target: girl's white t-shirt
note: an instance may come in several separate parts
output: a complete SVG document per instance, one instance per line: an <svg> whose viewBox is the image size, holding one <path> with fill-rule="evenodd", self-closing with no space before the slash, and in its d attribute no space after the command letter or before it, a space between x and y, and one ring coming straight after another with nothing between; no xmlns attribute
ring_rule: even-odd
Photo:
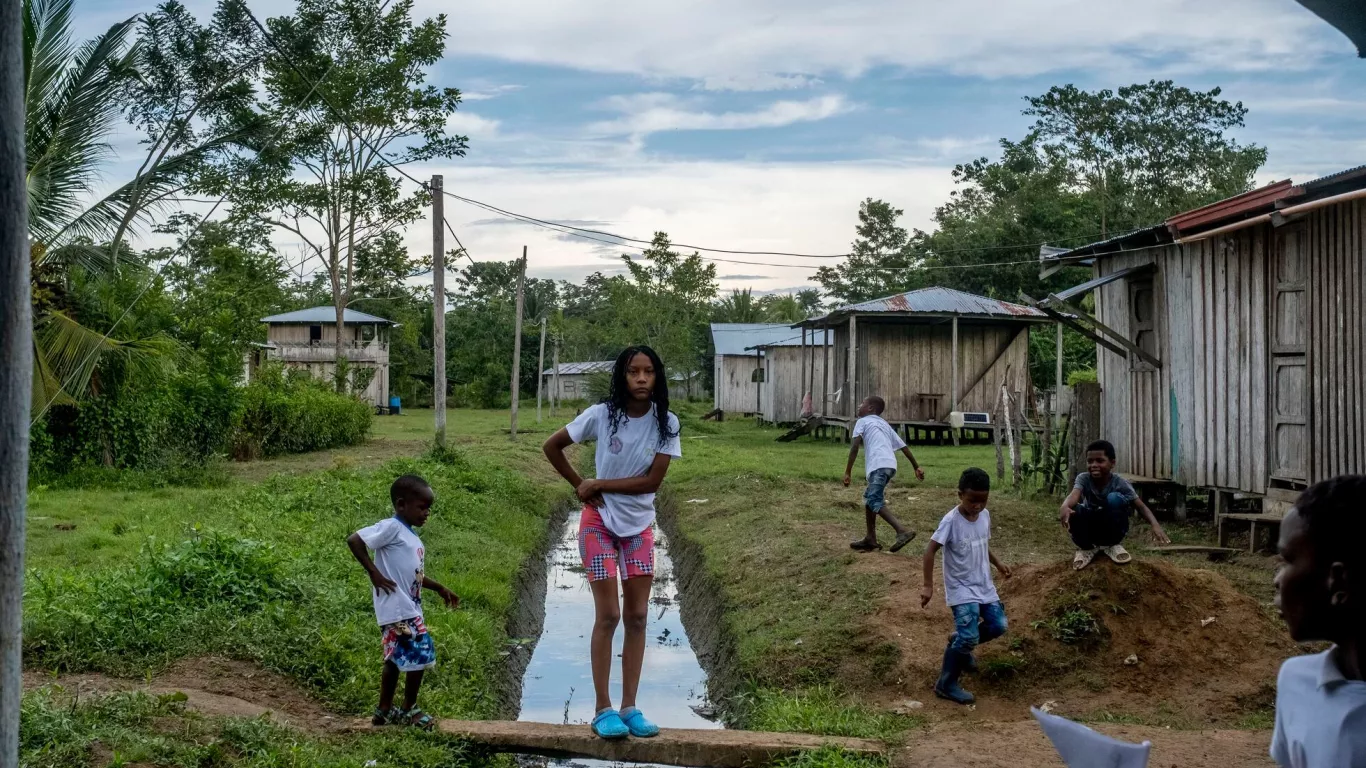
<svg viewBox="0 0 1366 768"><path fill-rule="evenodd" d="M612 434L607 405L599 402L579 414L565 429L576 444L596 440L595 461L597 478L605 481L646 476L657 454L666 454L675 458L681 457L678 419L671 411L668 415L669 431L675 435L661 442L654 405L645 416L631 418L622 411L618 411L616 435ZM649 527L655 520L654 494L629 494L603 493L604 508L600 510L606 528L617 536L634 536Z"/></svg>

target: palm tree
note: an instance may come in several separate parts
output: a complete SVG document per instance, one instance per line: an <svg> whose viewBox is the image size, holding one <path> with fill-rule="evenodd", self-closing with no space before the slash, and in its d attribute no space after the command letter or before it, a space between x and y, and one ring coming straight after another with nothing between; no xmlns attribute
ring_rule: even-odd
<svg viewBox="0 0 1366 768"><path fill-rule="evenodd" d="M750 288L732 290L731 295L717 302L713 308L713 315L716 322L744 323L759 323L765 321L763 309L755 299Z"/></svg>
<svg viewBox="0 0 1366 768"><path fill-rule="evenodd" d="M100 361L117 356L135 371L163 370L170 360L165 353L173 346L165 337L117 340L81 324L68 312L63 289L73 268L100 276L120 268L120 254L127 268L140 269L144 265L128 257L116 242L99 246L152 209L178 186L177 176L188 166L184 152L143 170L134 180L91 202L91 192L98 180L100 164L113 153L108 140L121 116L120 87L136 75L137 46L128 43L135 19L119 22L97 37L77 47L70 33L73 0L27 0L23 1L28 219L35 309L33 406L35 417L51 405L73 403L73 397L88 392Z"/></svg>

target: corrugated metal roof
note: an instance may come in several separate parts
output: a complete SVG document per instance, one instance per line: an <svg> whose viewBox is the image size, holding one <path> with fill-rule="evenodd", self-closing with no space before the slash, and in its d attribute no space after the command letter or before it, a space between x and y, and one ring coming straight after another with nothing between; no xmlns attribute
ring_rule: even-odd
<svg viewBox="0 0 1366 768"><path fill-rule="evenodd" d="M1296 188L1308 193L1316 192L1325 187L1366 178L1366 165L1360 165L1306 182Z"/></svg>
<svg viewBox="0 0 1366 768"><path fill-rule="evenodd" d="M1172 234L1165 223L1131 231L1102 240L1059 252L1050 252L1046 254L1041 250L1040 260L1045 264L1055 261L1071 261L1083 258L1143 249L1172 243Z"/></svg>
<svg viewBox="0 0 1366 768"><path fill-rule="evenodd" d="M559 363L559 375L569 375L586 374L612 371L615 361L593 361L591 362L577 362ZM541 375L553 375L555 371L554 365L543 370Z"/></svg>
<svg viewBox="0 0 1366 768"><path fill-rule="evenodd" d="M1165 221L1166 225L1180 235L1238 218L1245 218L1268 211L1281 199L1292 193L1292 181L1286 179L1188 211L1171 216Z"/></svg>
<svg viewBox="0 0 1366 768"><path fill-rule="evenodd" d="M753 347L760 346L800 345L802 333L800 329L786 324L776 323L711 323L711 330L716 355L739 355L753 357L757 355ZM821 344L824 340L823 334L820 340L812 340L810 331L808 331L808 344Z"/></svg>
<svg viewBox="0 0 1366 768"><path fill-rule="evenodd" d="M262 318L261 322L275 324L334 324L336 320L336 312L334 306L319 306L280 314ZM393 324L390 320L348 308L344 312L344 323L367 324L375 323L380 324Z"/></svg>
<svg viewBox="0 0 1366 768"><path fill-rule="evenodd" d="M948 288L935 286L838 308L828 313L827 318L839 315L874 313L904 314L965 315L1022 319L1045 318L1044 313L1031 307L976 295Z"/></svg>

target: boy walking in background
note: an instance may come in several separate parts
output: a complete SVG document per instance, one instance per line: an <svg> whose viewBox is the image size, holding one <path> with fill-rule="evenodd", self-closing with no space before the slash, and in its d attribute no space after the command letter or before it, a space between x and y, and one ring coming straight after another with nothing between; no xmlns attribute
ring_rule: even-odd
<svg viewBox="0 0 1366 768"><path fill-rule="evenodd" d="M1150 525L1155 539L1161 544L1171 542L1151 511L1142 500L1129 482L1113 472L1116 459L1115 449L1109 441L1099 440L1088 444L1086 451L1087 472L1077 475L1073 489L1060 508L1060 522L1068 531L1077 549L1073 561L1074 569L1080 570L1092 562L1096 554L1102 551L1116 563L1123 564L1130 562L1132 557L1121 544L1128 532L1132 510L1136 507Z"/></svg>
<svg viewBox="0 0 1366 768"><path fill-rule="evenodd" d="M865 537L851 543L851 548L863 552L873 551L881 548L876 536L876 521L879 516L889 523L897 536L889 551L896 553L915 537L915 532L905 528L887 508L884 490L897 471L896 450L902 451L913 466L917 479L923 481L925 475L910 450L891 425L881 417L886 403L880 396L872 395L863 400L857 411L858 419L852 432L851 447L843 480L844 487L850 485L853 466L861 446L867 445L865 461L867 488L864 494L866 531Z"/></svg>
<svg viewBox="0 0 1366 768"><path fill-rule="evenodd" d="M449 608L458 608L459 598L447 588L424 575L425 550L414 529L423 526L429 517L435 495L427 482L416 475L404 475L391 484L391 500L395 516L353 533L347 540L350 551L367 573L373 586L373 606L382 631L383 667L379 705L372 718L373 725L404 724L431 730L434 719L417 707L416 702L425 669L435 666L435 647L423 619L421 592L424 588L437 592ZM393 703L400 672L406 673L403 707L394 709ZM373 561L366 549L375 552Z"/></svg>
<svg viewBox="0 0 1366 768"><path fill-rule="evenodd" d="M1366 494L1366 476L1355 475L1321 481L1304 492L1281 523L1278 547L1282 564L1275 575L1275 601L1293 639L1298 642L1327 641L1335 645L1322 653L1291 658L1285 661L1278 676L1276 710L1271 756L1279 765L1297 768L1319 768L1366 765L1366 562L1361 549L1366 537L1366 519L1361 510Z"/></svg>
<svg viewBox="0 0 1366 768"><path fill-rule="evenodd" d="M990 567L994 566L1003 578L1009 578L1012 572L990 550L990 512L986 509L990 485L989 477L983 469L969 468L962 473L959 483L959 504L945 515L934 533L923 557L924 584L921 594L921 608L926 607L932 598L935 555L942 548L944 552L944 580L946 600L954 616L955 629L945 650L941 673L934 687L937 696L962 704L972 704L976 698L958 683L962 671L976 672L976 662L971 653L979 643L987 642L1004 634L1007 629L1007 619L991 576Z"/></svg>

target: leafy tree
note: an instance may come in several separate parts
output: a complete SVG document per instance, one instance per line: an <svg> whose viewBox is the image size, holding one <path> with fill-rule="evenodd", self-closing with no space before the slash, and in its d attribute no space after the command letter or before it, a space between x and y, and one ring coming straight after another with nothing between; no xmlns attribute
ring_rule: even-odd
<svg viewBox="0 0 1366 768"><path fill-rule="evenodd" d="M764 322L764 312L758 301L754 297L750 288L732 290L731 294L717 302L713 311L713 318L714 322L735 323L755 323Z"/></svg>
<svg viewBox="0 0 1366 768"><path fill-rule="evenodd" d="M821 267L814 278L839 305L855 303L908 290L905 286L912 282L919 283L919 278L906 268L919 264L920 258L911 250L909 233L897 223L903 211L884 201L867 198L860 204L855 238L849 257L834 267Z"/></svg>
<svg viewBox="0 0 1366 768"><path fill-rule="evenodd" d="M707 349L705 332L712 301L717 294L716 265L705 263L696 252L686 257L674 251L666 233L656 232L650 246L638 258L622 257L631 277L613 278L609 283L609 294L626 343L644 343L653 347L671 370L690 376L704 367L704 359Z"/></svg>
<svg viewBox="0 0 1366 768"><path fill-rule="evenodd" d="M425 189L407 190L389 167L465 154L466 137L447 135L446 122L461 100L459 90L427 85L427 71L442 58L447 34L445 15L414 24L411 19L412 0L399 0L386 7L378 0L301 0L292 16L270 19L267 24L272 42L263 42L261 113L277 140L251 163L249 182L221 179L222 190L232 195L237 213L255 214L298 237L324 266L336 311L338 360L343 359L343 311L356 294L356 256L364 244L417 221L429 196Z"/></svg>

